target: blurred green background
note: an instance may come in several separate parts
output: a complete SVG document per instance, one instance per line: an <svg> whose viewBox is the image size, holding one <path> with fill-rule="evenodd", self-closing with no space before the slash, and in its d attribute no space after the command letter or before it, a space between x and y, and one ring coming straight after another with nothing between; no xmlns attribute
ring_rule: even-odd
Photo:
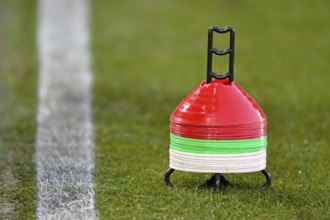
<svg viewBox="0 0 330 220"><path fill-rule="evenodd" d="M330 112L329 71L328 64L330 57L330 2L326 0L311 1L303 0L284 1L238 0L175 1L143 0L139 1L117 0L110 1L90 0L90 29L94 79L93 92L93 107L96 149L95 189L96 205L101 219L234 219L264 218L269 219L327 219L330 215L329 142ZM175 188L168 188L163 181L163 176L168 167L169 133L169 116L179 102L206 77L207 30L212 24L220 27L233 26L236 30L235 67L235 79L262 107L268 119L268 147L267 168L273 176L272 186L267 190L259 189L264 180L260 173L237 174L224 175L236 186L217 191L210 189L200 190L196 188L211 175L182 172L175 172L172 176ZM34 162L35 145L38 65L36 42L37 20L37 1L11 0L0 0L0 209L0 218L34 219L37 192ZM227 69L227 57L214 57L214 70L220 74ZM216 36L214 47L221 49L228 47L228 35Z"/></svg>

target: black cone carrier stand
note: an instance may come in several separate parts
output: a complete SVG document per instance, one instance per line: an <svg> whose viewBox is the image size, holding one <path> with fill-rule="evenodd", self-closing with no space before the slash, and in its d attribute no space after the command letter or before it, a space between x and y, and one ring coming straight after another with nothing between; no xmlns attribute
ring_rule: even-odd
<svg viewBox="0 0 330 220"><path fill-rule="evenodd" d="M208 53L207 60L207 78L206 80L207 84L211 83L213 77L214 78L218 79L222 79L229 78L229 83L233 82L234 78L234 58L235 36L235 30L231 27L219 28L215 26L211 26L208 31L208 48L207 55ZM222 74L218 74L212 71L212 55L215 54L221 56L229 54L229 68L227 73ZM200 186L200 188L209 187L213 187L217 189L231 185L227 179L220 173L215 173L210 179ZM224 34L225 33L230 32L230 47L224 50L219 50L213 47L213 33L214 31L220 34ZM266 181L262 187L264 189L268 188L271 184L271 176L269 172L264 168L261 172L265 177ZM176 170L170 167L165 174L164 179L165 183L169 186L173 186L170 180L170 175Z"/></svg>
<svg viewBox="0 0 330 220"><path fill-rule="evenodd" d="M208 180L203 184L199 187L201 188L208 187L213 187L217 189L220 189L223 185L224 187L229 186L233 186L229 182L222 174L218 173L216 173ZM269 172L265 169L261 171L264 176L265 176L266 180L266 181L262 187L262 189L267 189L271 184L271 176ZM170 175L176 170L172 168L169 168L165 174L164 179L164 180L168 186L173 186L173 185L170 180Z"/></svg>

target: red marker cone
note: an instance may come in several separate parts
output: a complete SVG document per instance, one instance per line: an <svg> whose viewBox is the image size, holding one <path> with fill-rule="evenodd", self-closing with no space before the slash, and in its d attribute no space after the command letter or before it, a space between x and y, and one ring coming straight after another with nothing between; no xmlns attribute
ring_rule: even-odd
<svg viewBox="0 0 330 220"><path fill-rule="evenodd" d="M170 168L165 175L165 182L171 186L170 176L174 170L178 170L192 172L198 172L215 173L215 175L203 185L209 185L219 188L223 185L228 185L229 183L222 175L222 173L241 173L262 171L266 178L266 184L262 187L267 188L271 183L270 175L266 169L267 127L267 123L265 115L258 105L238 84L233 81L234 75L234 41L235 33L233 27L219 28L213 26L209 29L208 36L208 59L207 80L203 82L188 95L175 109L170 118ZM229 54L229 72L221 75L212 72L212 54L221 55ZM213 32L221 33L219 34L230 32L230 48L223 50L218 50L213 47Z"/></svg>

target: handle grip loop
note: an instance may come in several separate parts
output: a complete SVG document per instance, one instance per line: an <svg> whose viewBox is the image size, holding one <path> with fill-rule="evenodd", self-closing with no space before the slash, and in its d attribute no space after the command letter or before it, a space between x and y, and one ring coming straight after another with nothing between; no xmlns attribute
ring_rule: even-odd
<svg viewBox="0 0 330 220"><path fill-rule="evenodd" d="M230 78L229 79L229 83L231 83L234 79L234 57L235 35L235 30L231 27L219 28L215 26L211 26L208 31L208 43L207 70L207 84L211 82L212 81L212 77L218 79ZM215 54L221 56L229 54L229 69L227 73L222 74L218 74L212 71L212 55ZM229 32L230 32L230 47L224 50L219 50L213 47L213 32L218 32L216 33L223 34Z"/></svg>

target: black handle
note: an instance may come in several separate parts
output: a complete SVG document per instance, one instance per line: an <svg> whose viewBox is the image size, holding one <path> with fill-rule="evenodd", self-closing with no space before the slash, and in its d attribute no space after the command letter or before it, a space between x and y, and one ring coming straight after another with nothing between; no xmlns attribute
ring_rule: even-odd
<svg viewBox="0 0 330 220"><path fill-rule="evenodd" d="M207 84L211 82L212 78L213 77L219 79L229 78L229 83L233 82L234 76L234 52L235 34L235 30L231 27L219 28L215 26L211 26L208 31L208 47L207 68ZM224 55L229 54L229 72L222 74L217 74L214 72L212 72L212 57L213 53L220 56ZM213 33L214 31L221 34L225 33L230 32L230 47L224 50L219 50L215 48L213 48Z"/></svg>

